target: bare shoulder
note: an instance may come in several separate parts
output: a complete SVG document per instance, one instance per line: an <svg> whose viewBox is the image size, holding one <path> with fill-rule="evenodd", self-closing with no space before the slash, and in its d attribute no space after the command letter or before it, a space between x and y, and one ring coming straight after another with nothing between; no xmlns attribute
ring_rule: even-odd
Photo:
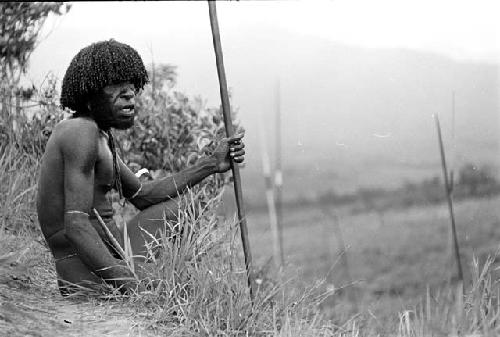
<svg viewBox="0 0 500 337"><path fill-rule="evenodd" d="M94 121L84 118L72 118L61 122L55 127L54 134L55 140L61 150L65 153L71 155L96 155L99 135L99 129L97 125Z"/></svg>
<svg viewBox="0 0 500 337"><path fill-rule="evenodd" d="M84 118L78 117L80 118L72 118L61 121L56 127L56 132L60 133L61 135L67 133L75 135L93 133L97 134L99 129L96 123L90 119Z"/></svg>

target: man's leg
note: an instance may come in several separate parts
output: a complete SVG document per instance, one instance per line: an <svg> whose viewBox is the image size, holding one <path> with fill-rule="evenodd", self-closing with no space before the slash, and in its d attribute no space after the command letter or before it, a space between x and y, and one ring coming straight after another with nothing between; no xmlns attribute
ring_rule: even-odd
<svg viewBox="0 0 500 337"><path fill-rule="evenodd" d="M145 231L157 238L161 238L161 231L167 231L168 236L168 225L165 221L176 221L177 219L179 206L177 199L172 199L172 200L154 205L142 211L133 218L127 223L127 233L129 237L133 254L136 255L147 256L147 250L145 244L154 241Z"/></svg>
<svg viewBox="0 0 500 337"><path fill-rule="evenodd" d="M75 255L56 261L56 269L58 276L58 284L60 292L64 297L86 289L92 291L92 290L96 291L103 286L103 280L90 271L87 266L83 263L77 255Z"/></svg>

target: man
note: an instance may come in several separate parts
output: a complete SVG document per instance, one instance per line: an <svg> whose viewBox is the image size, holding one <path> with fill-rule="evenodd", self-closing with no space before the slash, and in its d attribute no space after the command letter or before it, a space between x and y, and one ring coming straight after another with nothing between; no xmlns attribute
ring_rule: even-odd
<svg viewBox="0 0 500 337"><path fill-rule="evenodd" d="M111 129L124 130L133 126L135 114L135 96L148 80L144 65L138 53L131 47L113 40L93 44L81 50L73 59L63 79L61 95L61 105L74 111L73 117L58 124L49 138L42 161L37 198L37 212L42 231L55 259L59 287L64 296L80 286L87 287L105 282L126 290L133 288L135 283L129 281L133 275L120 258L99 222L96 210L116 240L121 243L122 234L113 220L113 211L110 193L113 188L142 212L126 224L134 255L145 255L145 236L139 226L154 234L164 226L164 215L174 220L177 213L174 198L188 187L195 185L211 174L224 172L229 169L231 158L236 163L243 163L245 152L241 134L222 140L212 155L202 159L195 165L173 176L142 184L116 153Z"/></svg>

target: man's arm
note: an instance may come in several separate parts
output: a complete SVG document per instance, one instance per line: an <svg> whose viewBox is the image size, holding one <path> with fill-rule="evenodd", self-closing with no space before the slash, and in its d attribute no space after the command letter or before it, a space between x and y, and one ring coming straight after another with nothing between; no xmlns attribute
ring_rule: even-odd
<svg viewBox="0 0 500 337"><path fill-rule="evenodd" d="M85 122L79 125L78 138L74 134L61 135L61 147L64 163L64 183L65 211L64 218L65 234L83 262L96 274L104 279L131 278L132 274L128 268L119 265L121 261L114 258L109 251L88 218L93 204L94 184L94 169L97 158L98 134L98 127L93 123ZM117 286L126 285L127 281L113 281Z"/></svg>
<svg viewBox="0 0 500 337"><path fill-rule="evenodd" d="M134 206L141 210L153 205L176 197L184 192L188 188L197 184L211 174L226 172L230 167L230 158L233 158L236 163L241 163L244 159L244 144L240 141L244 134L239 134L227 139L223 139L215 151L213 155L200 159L196 164L174 175L153 181L141 184L138 179L124 163L120 159L120 168L122 183L125 195Z"/></svg>

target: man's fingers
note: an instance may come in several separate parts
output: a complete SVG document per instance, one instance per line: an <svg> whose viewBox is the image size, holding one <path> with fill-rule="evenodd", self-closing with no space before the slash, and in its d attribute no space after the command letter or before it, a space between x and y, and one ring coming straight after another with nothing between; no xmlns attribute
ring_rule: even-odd
<svg viewBox="0 0 500 337"><path fill-rule="evenodd" d="M245 154L245 150L241 149L239 150L231 151L230 154L231 157L236 157L243 156Z"/></svg>
<svg viewBox="0 0 500 337"><path fill-rule="evenodd" d="M233 143L239 141L244 137L245 133L243 132L235 134L227 139L229 143Z"/></svg>
<svg viewBox="0 0 500 337"><path fill-rule="evenodd" d="M246 146L242 143L239 143L235 144L231 144L230 147L230 151L238 151L244 148Z"/></svg>

